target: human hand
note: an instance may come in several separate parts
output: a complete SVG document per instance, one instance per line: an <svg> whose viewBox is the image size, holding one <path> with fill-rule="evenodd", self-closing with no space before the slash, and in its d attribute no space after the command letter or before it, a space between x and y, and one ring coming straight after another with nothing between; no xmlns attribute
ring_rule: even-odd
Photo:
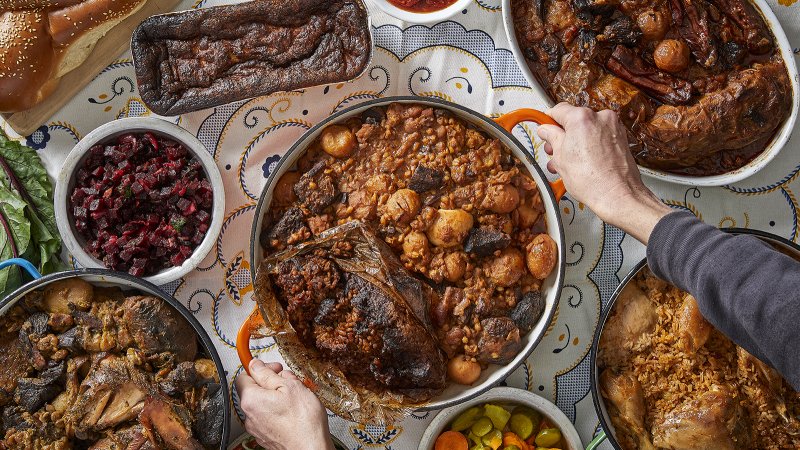
<svg viewBox="0 0 800 450"><path fill-rule="evenodd" d="M330 438L326 411L314 394L290 371L284 369L280 363L267 363L254 359L249 366L251 377L244 372L237 377L236 384L242 410L245 415L245 429L254 436L258 444L269 450L334 450Z"/></svg>
<svg viewBox="0 0 800 450"><path fill-rule="evenodd" d="M553 125L542 125L538 127L538 135L546 141L545 150L552 157L548 165L549 171L560 174L570 195L590 208L604 221L620 228L646 244L653 229L659 220L672 210L663 204L643 183L636 163L629 150L626 130L615 112L608 110L595 112L587 108L574 107L566 103L560 103L546 112L562 125L563 129Z"/></svg>

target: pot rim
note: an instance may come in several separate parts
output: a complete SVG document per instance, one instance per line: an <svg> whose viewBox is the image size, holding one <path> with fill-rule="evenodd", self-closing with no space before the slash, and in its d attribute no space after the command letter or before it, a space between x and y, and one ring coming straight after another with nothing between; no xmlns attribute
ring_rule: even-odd
<svg viewBox="0 0 800 450"><path fill-rule="evenodd" d="M783 28L771 8L765 0L751 0L769 28L776 41L776 49L782 56L792 90L792 101L789 116L774 132L767 146L747 164L731 171L716 175L694 176L677 174L638 165L640 172L651 179L689 186L724 186L739 182L754 175L770 164L789 142L800 112L800 76L792 48ZM549 95L530 70L517 40L512 13L511 0L502 0L502 18L506 36L509 42L510 49L518 66L531 89L551 107L555 104Z"/></svg>
<svg viewBox="0 0 800 450"><path fill-rule="evenodd" d="M56 281L72 278L90 276L105 277L110 278L105 282L121 287L127 287L118 280L127 282L144 293L151 293L164 301L181 315L190 325L204 348L206 354L213 360L220 379L220 387L223 391L223 429L219 449L226 450L230 433L232 416L230 394L226 373L219 354L209 336L198 320L176 299L154 284L126 273L96 268L83 268L72 270L52 273L35 279L24 284L0 300L0 316L4 315L10 307L14 305L23 298L25 294Z"/></svg>
<svg viewBox="0 0 800 450"><path fill-rule="evenodd" d="M617 450L623 450L617 441L615 435L615 429L608 419L606 413L605 403L599 390L599 374L597 366L597 355L599 348L600 338L605 327L608 319L620 294L632 279L648 266L647 258L645 257L636 264L621 281L612 294L602 313L593 337L590 355L590 391L592 395L592 401L602 429L613 448ZM762 230L732 227L719 229L725 232L737 235L752 235L764 241L770 241L781 244L794 250L800 257L800 245L780 236Z"/></svg>
<svg viewBox="0 0 800 450"><path fill-rule="evenodd" d="M250 261L251 281L255 282L257 269L262 260L256 261L255 257L260 244L261 220L272 201L267 202L267 193L271 186L277 182L280 170L295 154L306 150L308 137L330 124L352 115L353 111L378 106L384 106L394 103L417 103L450 110L457 110L462 117L467 116L482 123L482 131L492 134L487 128L498 134L503 135L524 155L529 165L534 168L536 176L544 187L549 200L545 206L546 210L551 204L557 224L548 223L548 229L554 226L560 241L558 268L554 290L554 302L549 314L544 318L547 324L551 323L557 311L563 286L566 266L566 242L563 223L554 194L549 182L541 168L533 157L515 137L492 119L476 111L455 103L436 98L412 96L389 96L361 102L333 114L309 129L283 154L268 178L262 190L255 212L251 233ZM491 382L469 394L440 402L431 402L415 407L414 411L423 411L436 410L454 406L474 398L499 385L505 378L513 373L530 355L547 333L544 331L515 356L516 361L500 367L504 372L503 376Z"/></svg>

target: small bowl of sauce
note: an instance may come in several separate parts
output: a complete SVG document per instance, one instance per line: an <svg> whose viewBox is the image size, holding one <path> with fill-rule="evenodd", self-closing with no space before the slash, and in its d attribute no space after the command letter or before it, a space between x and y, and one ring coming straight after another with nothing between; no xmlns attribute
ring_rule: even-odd
<svg viewBox="0 0 800 450"><path fill-rule="evenodd" d="M414 23L421 23L428 24L443 21L450 18L465 9L473 0L370 0L384 12L392 16L405 22Z"/></svg>

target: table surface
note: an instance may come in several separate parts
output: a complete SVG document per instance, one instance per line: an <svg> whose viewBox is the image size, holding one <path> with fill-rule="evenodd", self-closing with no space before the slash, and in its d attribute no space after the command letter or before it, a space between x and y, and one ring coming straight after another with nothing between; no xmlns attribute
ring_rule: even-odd
<svg viewBox="0 0 800 450"><path fill-rule="evenodd" d="M332 113L364 100L391 95L434 96L451 100L491 116L524 107L542 108L545 104L527 85L511 54L502 23L499 0L476 0L452 20L428 26L403 24L371 8L376 49L370 69L356 82L272 95L170 118L198 136L216 160L225 180L227 214L216 246L195 272L164 287L196 315L216 344L231 381L242 371L234 347L237 328L253 308L248 241L259 193L279 157L309 128ZM585 444L600 429L589 390L589 349L602 308L621 279L645 255L643 246L619 230L604 224L587 208L566 196L559 204L566 233L567 271L558 313L548 333L524 365L508 378L506 384L528 389L556 403L574 423ZM755 176L729 187L699 188L645 180L671 207L689 210L708 223L723 227L737 226L765 230L798 242L800 147L796 136L770 165ZM66 106L32 135L22 139L39 151L51 176L55 176L68 152L80 138L103 123L120 117L150 115L136 90L133 66L129 52L108 66ZM331 429L349 448L414 449L435 412L417 413L392 427L363 426L330 416ZM768 0L798 54L800 44L800 7L791 5L797 0ZM531 126L518 126L514 133L543 165L547 157ZM254 343L254 353L266 360L280 359L271 340ZM242 431L237 393L231 392L235 409L232 440ZM213 6L233 1L183 1L181 8ZM8 134L14 135L4 123L0 123Z"/></svg>

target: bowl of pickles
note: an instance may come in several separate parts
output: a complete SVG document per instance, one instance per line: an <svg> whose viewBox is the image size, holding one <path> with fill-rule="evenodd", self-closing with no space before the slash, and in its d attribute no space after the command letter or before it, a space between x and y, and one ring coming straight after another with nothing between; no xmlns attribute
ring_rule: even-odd
<svg viewBox="0 0 800 450"><path fill-rule="evenodd" d="M584 448L572 423L555 405L543 398L527 390L507 387L497 387L469 401L455 407L444 409L434 418L422 438L418 450L579 450Z"/></svg>

